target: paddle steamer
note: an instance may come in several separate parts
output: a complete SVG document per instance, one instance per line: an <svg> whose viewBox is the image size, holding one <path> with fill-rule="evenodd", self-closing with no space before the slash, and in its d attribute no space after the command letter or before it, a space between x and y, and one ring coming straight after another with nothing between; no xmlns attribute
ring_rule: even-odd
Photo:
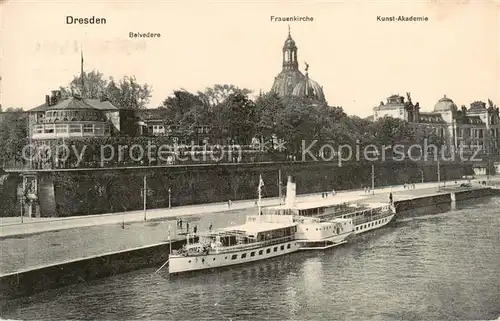
<svg viewBox="0 0 500 321"><path fill-rule="evenodd" d="M297 225L297 231L295 235L297 247L301 250L318 250L330 248L347 242L355 233L355 227L352 219L348 218L333 218L327 221L311 215L301 215L309 213L297 210L296 197L296 184L292 182L291 177L289 177L287 187L286 197L284 205L272 207L267 207L262 209L263 213L268 215L283 216L292 216Z"/></svg>
<svg viewBox="0 0 500 321"><path fill-rule="evenodd" d="M302 218L304 221L308 218L315 218L317 222L341 223L343 226L343 220L351 220L353 225L353 232L356 234L364 233L384 226L390 223L396 214L395 206L391 203L374 203L364 204L358 201L349 202L342 198L334 195L323 199L306 202L296 202L296 185L292 181L291 177L288 177L286 200L286 204L276 207L272 207L263 209L265 213L281 213ZM304 225L298 228L308 228ZM299 238L302 237L299 232Z"/></svg>
<svg viewBox="0 0 500 321"><path fill-rule="evenodd" d="M260 177L258 191L259 196L258 203L258 215L247 216L245 224L219 229L211 232L198 235L199 240L191 244L186 244L183 249L169 255L169 273L171 274L223 267L257 261L288 254L297 251L299 247L296 238L298 224L292 215L262 215L261 208L261 189L264 184Z"/></svg>

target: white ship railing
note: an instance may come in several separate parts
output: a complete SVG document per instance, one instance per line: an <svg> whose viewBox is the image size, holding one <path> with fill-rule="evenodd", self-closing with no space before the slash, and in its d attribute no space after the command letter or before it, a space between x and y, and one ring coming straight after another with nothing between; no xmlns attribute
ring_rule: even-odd
<svg viewBox="0 0 500 321"><path fill-rule="evenodd" d="M206 246L209 250L209 253L214 253L218 254L229 253L238 251L247 250L265 247L277 244L283 243L294 240L296 236L292 235L293 236L288 236L259 242L255 242L243 244L239 244L227 246L217 247L215 249L211 248L208 243ZM179 253L174 253L178 255L191 256L201 256L206 255L206 253L200 252L183 252ZM202 247L204 245L201 243L198 244Z"/></svg>
<svg viewBox="0 0 500 321"><path fill-rule="evenodd" d="M387 211L391 210L389 205L384 205L386 206L382 206L374 208L365 208L361 210L355 211L346 212L338 213L340 212L334 213L329 213L321 214L314 217L322 218L320 219L325 220L346 216L353 216L352 218L353 220L357 220L356 216L360 215L358 214L363 214L363 215L367 214L372 213L373 216L380 215L382 211L383 213L381 214L386 214L386 210Z"/></svg>
<svg viewBox="0 0 500 321"><path fill-rule="evenodd" d="M365 224L363 223L369 222L387 217L388 217L395 214L390 212L388 213L376 214L372 216L355 219L352 221L354 221L354 225Z"/></svg>

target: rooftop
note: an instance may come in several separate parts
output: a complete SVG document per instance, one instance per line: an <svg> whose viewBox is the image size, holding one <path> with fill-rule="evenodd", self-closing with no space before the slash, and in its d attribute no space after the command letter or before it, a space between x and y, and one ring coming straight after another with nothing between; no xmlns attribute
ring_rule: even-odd
<svg viewBox="0 0 500 321"><path fill-rule="evenodd" d="M294 209L301 210L317 208L338 206L347 204L352 206L351 202L359 201L359 196L355 195L351 196L343 195L342 197L336 198L335 196L325 199L313 201L296 203L291 207L284 205L277 206L271 207L266 207L266 209Z"/></svg>
<svg viewBox="0 0 500 321"><path fill-rule="evenodd" d="M228 232L233 231L240 231L245 232L248 234L252 234L254 235L260 232L263 232L290 227L297 225L296 223L272 223L266 222L262 223L258 222L248 223L244 224L220 229L220 231Z"/></svg>
<svg viewBox="0 0 500 321"><path fill-rule="evenodd" d="M62 99L54 105L47 105L46 103L38 106L28 111L31 112L39 112L51 110L80 109L93 109L105 111L110 110L117 110L119 109L110 102L106 100L102 101L99 99L89 99L67 98Z"/></svg>

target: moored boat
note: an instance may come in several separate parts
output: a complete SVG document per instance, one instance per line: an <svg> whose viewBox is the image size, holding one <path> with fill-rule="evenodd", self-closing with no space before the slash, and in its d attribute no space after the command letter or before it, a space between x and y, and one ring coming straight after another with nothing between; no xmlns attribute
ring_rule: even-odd
<svg viewBox="0 0 500 321"><path fill-rule="evenodd" d="M372 203L365 208L354 211L350 213L343 214L342 218L348 219L352 219L354 221L355 229L355 233L358 234L364 233L372 230L380 228L390 223L396 214L394 206L392 204Z"/></svg>
<svg viewBox="0 0 500 321"><path fill-rule="evenodd" d="M297 223L296 242L300 250L325 249L346 243L348 239L355 234L354 224L352 219L340 218L336 218L329 221L320 220L321 218L309 216L301 216L299 211L295 202L296 188L295 183L291 183L291 178L288 179L287 190L285 204L279 206L262 208L262 212L268 215L274 215L278 216L282 215L293 216L293 220Z"/></svg>
<svg viewBox="0 0 500 321"><path fill-rule="evenodd" d="M198 241L194 243L185 245L181 250L173 252L169 255L169 273L172 274L224 267L266 259L291 253L297 251L299 246L296 240L297 224L292 215L262 215L260 203L261 199L262 178L260 178L258 190L259 197L258 204L258 215L247 216L245 224L220 229L198 235Z"/></svg>
<svg viewBox="0 0 500 321"><path fill-rule="evenodd" d="M199 242L188 244L181 250L169 255L169 273L171 274L223 267L256 261L288 254L298 250L298 245L295 239L297 224L291 216L284 216L276 217L264 215L248 216L246 223L241 225L221 229L205 234L199 235Z"/></svg>
<svg viewBox="0 0 500 321"><path fill-rule="evenodd" d="M394 205L390 203L377 203L363 204L359 202L346 202L339 198L334 197L315 201L303 202L296 202L296 186L289 176L287 185L286 204L282 206L271 208L274 212L278 211L286 214L304 218L313 218L320 219L314 223L338 223L338 219L343 219L352 220L354 234L359 234L382 227L390 223L394 217L396 213ZM305 235L299 234L298 237L304 238Z"/></svg>

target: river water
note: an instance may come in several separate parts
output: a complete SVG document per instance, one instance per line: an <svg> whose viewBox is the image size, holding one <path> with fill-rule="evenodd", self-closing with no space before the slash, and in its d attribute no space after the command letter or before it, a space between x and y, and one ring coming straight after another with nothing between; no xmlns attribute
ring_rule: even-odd
<svg viewBox="0 0 500 321"><path fill-rule="evenodd" d="M428 208L406 213L389 226L360 237L350 244L322 252L300 252L287 256L225 270L169 279L166 271L153 275L155 269L146 269L109 278L49 291L9 302L2 312L2 318L32 320L59 320L82 319L115 320L395 320L491 320L500 317L500 198L486 198L458 204L456 209Z"/></svg>

